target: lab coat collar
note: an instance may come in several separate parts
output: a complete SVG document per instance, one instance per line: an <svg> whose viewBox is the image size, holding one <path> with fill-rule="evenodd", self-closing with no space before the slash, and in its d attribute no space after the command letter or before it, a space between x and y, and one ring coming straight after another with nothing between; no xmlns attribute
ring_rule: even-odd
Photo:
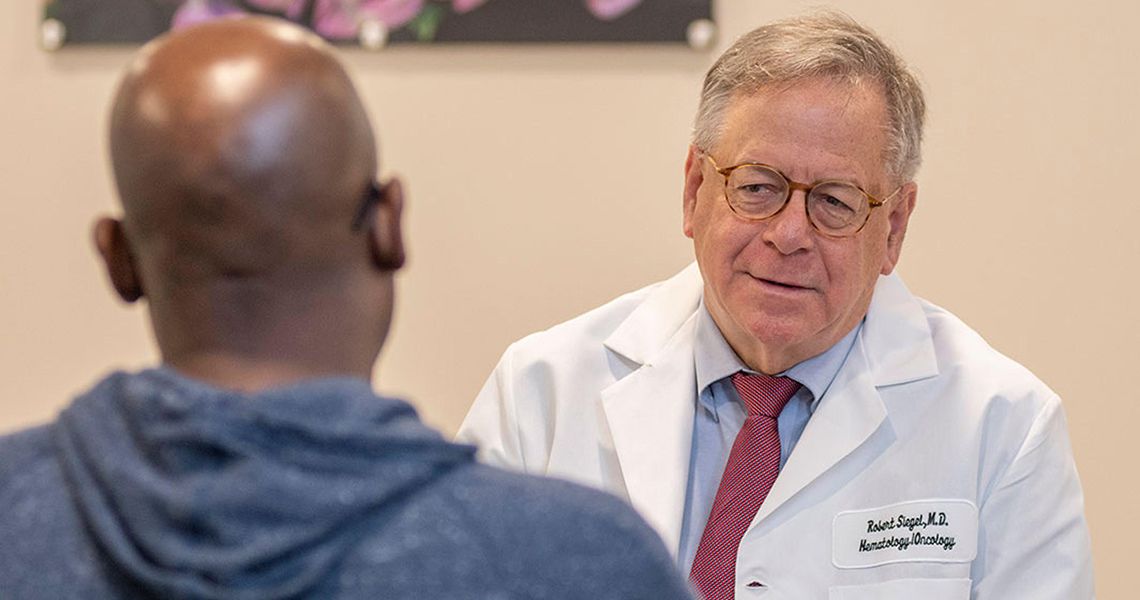
<svg viewBox="0 0 1140 600"><path fill-rule="evenodd" d="M673 277L659 284L604 342L606 347L640 366L601 392L601 401L630 500L661 534L674 553L678 549L691 446L693 415L697 390L693 350L696 330L696 312L704 285L695 262ZM865 323L847 360L815 414L753 523L753 527L865 442L889 418L876 388L938 375L932 337L921 305L896 275L879 278Z"/></svg>
<svg viewBox="0 0 1140 600"><path fill-rule="evenodd" d="M676 334L679 328L694 315L700 301L703 283L697 264L694 262L677 274L656 286L649 295L621 324L604 342L605 347L640 365L650 364L654 358Z"/></svg>
<svg viewBox="0 0 1140 600"><path fill-rule="evenodd" d="M899 384L936 376L938 372L937 361L932 334L921 301L912 295L898 274L879 277L861 336L863 348L866 352L867 368L873 375L873 384L878 387Z"/></svg>
<svg viewBox="0 0 1140 600"><path fill-rule="evenodd" d="M934 376L938 372L933 341L920 301L911 294L897 274L879 277L860 338L867 355L866 368L872 373L874 386L892 385ZM698 308L704 284L695 261L674 276L658 285L638 308L634 310L603 343L607 348L640 365L649 364Z"/></svg>

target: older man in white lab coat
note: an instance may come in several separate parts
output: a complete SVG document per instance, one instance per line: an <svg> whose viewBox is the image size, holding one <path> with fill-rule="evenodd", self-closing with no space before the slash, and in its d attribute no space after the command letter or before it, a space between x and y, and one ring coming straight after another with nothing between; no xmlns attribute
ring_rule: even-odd
<svg viewBox="0 0 1140 600"><path fill-rule="evenodd" d="M509 347L467 416L459 438L478 443L485 461L595 485L628 498L658 530L704 598L1082 600L1094 597L1090 548L1081 492L1058 396L1026 370L998 353L953 315L912 295L894 272L915 200L925 102L915 76L875 34L842 15L827 12L774 23L743 36L708 72L685 169L684 232L694 243L696 263L667 281L628 294L578 318L523 339Z"/></svg>

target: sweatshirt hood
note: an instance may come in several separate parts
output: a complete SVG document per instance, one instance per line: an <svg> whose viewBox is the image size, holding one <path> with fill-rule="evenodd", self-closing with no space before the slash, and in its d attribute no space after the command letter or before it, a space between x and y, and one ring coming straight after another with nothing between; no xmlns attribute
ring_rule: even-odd
<svg viewBox="0 0 1140 600"><path fill-rule="evenodd" d="M350 378L317 380L250 395L217 389L162 368L134 374L114 373L74 401L60 416L55 441L71 492L86 525L110 564L142 589L162 597L257 599L299 595L325 578L371 523L456 467L473 462L474 448L449 443L421 423L409 404L375 395L367 382Z"/></svg>

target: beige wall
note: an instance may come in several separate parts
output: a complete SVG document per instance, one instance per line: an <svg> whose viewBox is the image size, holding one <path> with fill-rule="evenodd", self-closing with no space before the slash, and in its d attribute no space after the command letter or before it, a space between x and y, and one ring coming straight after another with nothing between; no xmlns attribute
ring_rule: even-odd
<svg viewBox="0 0 1140 600"><path fill-rule="evenodd" d="M1129 428L1140 416L1139 395L1125 377L1137 367L1140 315L1137 309L1140 202L1130 190L1140 159L1139 37L1131 30L1140 13L1133 0L894 1L860 0L837 4L888 37L921 73L929 93L930 117L918 206L901 269L913 290L957 312L996 345L1034 370L1064 396L1092 525L1100 598L1130 598L1130 546L1140 532L1131 510L1140 504L1133 457L1140 447ZM345 52L382 134L384 167L409 181L412 263L401 279L398 324L377 376L380 388L414 397L429 421L451 432L508 341L678 270L692 253L680 231L681 166L699 82L712 56L679 48L486 46ZM47 420L76 392L111 367L136 367L155 360L141 307L123 308L108 293L89 247L88 222L114 205L102 138L107 101L128 49L71 50L49 56L35 48L36 1L15 0L0 8L0 170L5 199L0 205L0 430ZM717 14L724 33L718 49L751 26L807 7L793 0L720 0Z"/></svg>

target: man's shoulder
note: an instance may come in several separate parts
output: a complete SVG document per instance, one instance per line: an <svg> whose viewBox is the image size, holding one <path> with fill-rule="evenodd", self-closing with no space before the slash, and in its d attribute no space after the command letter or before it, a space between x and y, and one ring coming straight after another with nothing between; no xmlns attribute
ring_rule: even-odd
<svg viewBox="0 0 1140 600"><path fill-rule="evenodd" d="M479 464L467 469L454 481L450 492L455 503L484 532L500 562L528 570L532 577L546 578L553 590L563 588L571 576L581 587L573 597L616 598L687 598L686 587L661 539L627 503L608 493L564 480L533 476Z"/></svg>
<svg viewBox="0 0 1140 600"><path fill-rule="evenodd" d="M52 423L19 431L0 437L0 499L0 506L5 507L0 520L0 530L6 538L22 531L39 535L55 530L61 526L61 515L72 513L71 502L64 473L56 451L54 438L56 425Z"/></svg>
<svg viewBox="0 0 1140 600"><path fill-rule="evenodd" d="M544 536L552 533L576 531L581 526L591 527L598 526L617 535L627 535L656 545L661 541L628 504L612 494L565 480L555 478L534 476L481 464L474 464L453 481L453 495L467 504L472 513L490 521L503 520L516 526L503 529L511 535ZM588 543L588 537L579 536L571 541ZM519 527L523 522L528 526Z"/></svg>
<svg viewBox="0 0 1140 600"><path fill-rule="evenodd" d="M5 542L0 545L0 588L13 593L15 597L47 598L106 597L95 573L95 560L82 535L82 524L73 506L66 480L55 450L55 424L47 424L19 431L0 437L0 504L4 508L0 521L0 536Z"/></svg>
<svg viewBox="0 0 1140 600"><path fill-rule="evenodd" d="M874 364L876 382L881 384L911 381L956 381L970 390L974 399L991 395L1026 394L1036 397L1049 397L1054 395L1042 381L1022 365L991 346L981 334L949 310L911 293L898 276L880 278L863 333L869 360Z"/></svg>
<svg viewBox="0 0 1140 600"><path fill-rule="evenodd" d="M342 571L349 576L332 583L341 595L383 596L387 598L502 597L562 599L587 598L622 600L688 599L687 588L663 543L631 509L615 497L567 482L514 473L479 464L470 464L454 469L417 495L408 497L401 507L384 518L345 562Z"/></svg>
<svg viewBox="0 0 1140 600"><path fill-rule="evenodd" d="M32 482L54 474L56 465L52 437L55 424L45 424L13 432L0 437L0 456L5 457L0 463L0 497L5 497L17 493Z"/></svg>
<svg viewBox="0 0 1140 600"><path fill-rule="evenodd" d="M908 399L901 406L911 405L913 398L926 398L961 416L970 415L979 431L988 432L986 457L1008 464L1012 452L1024 445L1037 443L1046 432L1055 434L1063 429L1064 413L1060 397L1043 381L1027 368L990 345L983 336L951 312L921 298L919 302L929 329L930 351L933 355L936 367L933 377L917 379L910 385L897 386L882 394Z"/></svg>
<svg viewBox="0 0 1140 600"><path fill-rule="evenodd" d="M1055 395L1045 383L1026 367L995 348L976 330L950 311L931 302L920 299L930 330L941 372L958 377L991 382L1000 389L1028 392L1035 396L1050 397Z"/></svg>
<svg viewBox="0 0 1140 600"><path fill-rule="evenodd" d="M454 469L416 494L407 497L372 526L361 521L362 543L345 561L342 571L350 576L330 583L343 595L366 595L390 598L503 597L562 599L578 598L613 599L689 599L687 587L660 539L628 505L611 495L564 481L537 477L472 463Z"/></svg>

